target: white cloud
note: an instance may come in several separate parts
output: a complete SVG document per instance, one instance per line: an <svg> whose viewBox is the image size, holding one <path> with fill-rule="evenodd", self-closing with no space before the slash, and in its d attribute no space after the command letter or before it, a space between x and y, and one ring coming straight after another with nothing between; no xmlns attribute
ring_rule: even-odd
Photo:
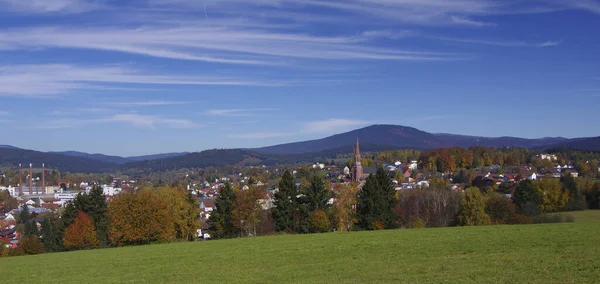
<svg viewBox="0 0 600 284"><path fill-rule="evenodd" d="M8 111L0 110L0 116L10 115L9 114L11 113Z"/></svg>
<svg viewBox="0 0 600 284"><path fill-rule="evenodd" d="M276 109L268 108L261 108L257 109L216 109L208 110L202 113L203 115L218 116L257 116L262 114L265 112L273 111Z"/></svg>
<svg viewBox="0 0 600 284"><path fill-rule="evenodd" d="M109 105L120 106L128 106L126 107L133 106L142 106L140 107L147 106L160 106L175 105L179 105L188 104L192 102L178 101L137 101L135 102L120 102L108 103Z"/></svg>
<svg viewBox="0 0 600 284"><path fill-rule="evenodd" d="M287 65L292 60L304 59L321 60L406 60L427 61L452 59L452 56L444 55L433 56L430 51L417 51L375 47L371 44L365 43L365 39L352 36L317 36L305 34L297 30L287 30L283 32L277 29L229 27L209 24L199 24L180 27L150 26L134 29L124 29L120 27L78 29L74 28L34 28L10 30L0 33L0 44L14 49L49 48L72 48L111 51L163 58L228 64L273 65Z"/></svg>
<svg viewBox="0 0 600 284"><path fill-rule="evenodd" d="M282 81L236 78L228 76L217 76L213 75L207 76L200 75L196 76L190 75L158 75L119 66L86 67L69 65L53 64L45 65L20 65L0 66L0 96L43 97L51 97L69 93L75 90L102 90L108 84L132 84L155 85L214 85L221 86L225 85L234 86L278 86L286 83Z"/></svg>
<svg viewBox="0 0 600 284"><path fill-rule="evenodd" d="M235 134L228 135L228 138L237 139L264 139L282 137L288 136L292 135L290 133L274 132L255 132L251 133L247 133Z"/></svg>
<svg viewBox="0 0 600 284"><path fill-rule="evenodd" d="M478 21L472 20L465 17L453 16L451 16L451 20L455 23L459 25L471 26L476 27L496 26L498 25L494 23L493 23Z"/></svg>
<svg viewBox="0 0 600 284"><path fill-rule="evenodd" d="M116 114L108 117L88 119L79 119L71 118L65 119L47 120L35 126L40 128L49 129L76 128L88 125L96 124L115 123L124 123L135 127L153 129L160 127L173 128L195 128L200 126L200 125L190 120L150 115L143 115L132 113L126 113L124 114Z"/></svg>
<svg viewBox="0 0 600 284"><path fill-rule="evenodd" d="M341 130L345 130L353 127L364 126L370 123L370 122L362 120L342 119L337 119L334 118L325 120L317 121L313 121L305 123L301 132L314 133L331 132Z"/></svg>
<svg viewBox="0 0 600 284"><path fill-rule="evenodd" d="M538 47L549 47L558 45L562 43L562 41L546 41L546 42L539 44Z"/></svg>
<svg viewBox="0 0 600 284"><path fill-rule="evenodd" d="M559 44L559 42L548 41L541 43L533 43L524 41L506 40L499 40L477 39L460 38L446 37L434 36L422 35L418 36L429 39L447 41L464 43L475 44L489 45L505 47L542 47L551 46Z"/></svg>
<svg viewBox="0 0 600 284"><path fill-rule="evenodd" d="M84 12L99 8L102 6L98 1L80 0L0 0L0 8L8 10L26 13L55 13L59 12L64 13L75 13Z"/></svg>

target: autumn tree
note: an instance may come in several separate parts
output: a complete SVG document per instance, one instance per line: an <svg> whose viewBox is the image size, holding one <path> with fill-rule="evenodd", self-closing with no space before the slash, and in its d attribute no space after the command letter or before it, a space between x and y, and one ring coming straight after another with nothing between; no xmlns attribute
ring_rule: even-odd
<svg viewBox="0 0 600 284"><path fill-rule="evenodd" d="M470 187L466 189L465 197L462 202L462 207L458 215L459 224L463 226L486 225L490 224L490 217L485 211L486 206L485 199L481 193L480 189L476 187Z"/></svg>
<svg viewBox="0 0 600 284"><path fill-rule="evenodd" d="M567 203L569 199L569 193L564 190L559 180L553 179L543 179L538 182L538 185L541 191L542 202L541 203L541 209L546 212L555 212L563 210Z"/></svg>
<svg viewBox="0 0 600 284"><path fill-rule="evenodd" d="M197 228L199 228L199 225L197 221L198 211L198 207L195 201L183 188L167 187L162 187L154 190L161 196L162 199L167 201L168 205L169 214L174 217L172 224L176 239L187 240L194 240Z"/></svg>
<svg viewBox="0 0 600 284"><path fill-rule="evenodd" d="M503 195L490 196L486 201L485 211L490 217L492 224L508 224L515 215L516 213L516 205L508 198Z"/></svg>
<svg viewBox="0 0 600 284"><path fill-rule="evenodd" d="M390 178L383 168L379 168L375 174L369 175L365 184L358 193L357 210L358 225L364 229L375 229L392 228L394 225L394 217L393 210L395 202L395 188Z"/></svg>
<svg viewBox="0 0 600 284"><path fill-rule="evenodd" d="M297 195L298 197L298 189L290 172L286 170L283 175L281 180L279 183L279 189L275 196L274 206L272 209L273 220L274 220L277 231L290 233L296 231L299 215L298 216L299 205Z"/></svg>
<svg viewBox="0 0 600 284"><path fill-rule="evenodd" d="M256 228L260 221L261 205L260 207L259 199L264 198L265 194L264 190L252 188L251 189L243 191L237 193L233 203L232 216L232 223L240 231L240 237L249 235L256 236Z"/></svg>
<svg viewBox="0 0 600 284"><path fill-rule="evenodd" d="M155 191L151 189L144 189L134 192L123 192L116 196L109 204L108 209L110 221L109 232L110 241L114 244L118 245L129 244L144 244L168 241L174 239L175 235L173 223L175 218L169 212L169 203L165 200Z"/></svg>
<svg viewBox="0 0 600 284"><path fill-rule="evenodd" d="M329 217L325 211L320 209L315 211L314 211L311 216L309 221L311 230L311 232L316 233L327 232L329 229L330 225L330 221Z"/></svg>
<svg viewBox="0 0 600 284"><path fill-rule="evenodd" d="M358 187L356 183L350 184L339 184L335 185L334 194L335 200L333 206L333 214L334 224L337 231L343 232L352 230L355 222L355 214L354 210L357 202Z"/></svg>
<svg viewBox="0 0 600 284"><path fill-rule="evenodd" d="M0 190L0 205L3 205L5 211L10 211L14 209L18 208L18 200L10 195L10 193L6 190Z"/></svg>
<svg viewBox="0 0 600 284"><path fill-rule="evenodd" d="M96 230L92 218L84 212L80 211L74 221L70 226L66 228L62 241L65 247L73 249L82 249L97 247L100 243L98 239Z"/></svg>
<svg viewBox="0 0 600 284"><path fill-rule="evenodd" d="M93 186L89 193L90 194L78 194L73 203L77 211L82 211L91 217L94 222L94 225L98 234L98 238L103 245L106 245L108 241L108 226L107 207L106 196L104 195L102 187L98 186Z"/></svg>
<svg viewBox="0 0 600 284"><path fill-rule="evenodd" d="M221 190L218 197L215 202L216 209L211 214L209 218L209 230L214 238L231 238L236 236L237 231L234 226L232 219L233 204L236 198L236 195L230 183L226 183L224 187Z"/></svg>

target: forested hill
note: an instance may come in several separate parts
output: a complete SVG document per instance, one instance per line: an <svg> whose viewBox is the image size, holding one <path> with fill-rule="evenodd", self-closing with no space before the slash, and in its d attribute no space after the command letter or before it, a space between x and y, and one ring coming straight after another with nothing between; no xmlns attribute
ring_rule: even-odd
<svg viewBox="0 0 600 284"><path fill-rule="evenodd" d="M410 127L394 125L374 125L340 134L331 136L321 139L291 143L272 146L254 149L259 152L277 154L294 154L318 152L343 147L352 147L358 137L361 143L367 143L387 146L397 148L428 149L457 146L466 148L472 146L495 147L511 147L534 148L545 147L569 141L567 138L551 138L529 139L510 137L482 137L448 134L433 134Z"/></svg>
<svg viewBox="0 0 600 284"><path fill-rule="evenodd" d="M425 132L411 127L392 125L375 125L315 140L278 145L254 149L218 149L192 153L173 153L127 158L97 154L90 154L72 151L56 153L48 153L21 149L11 146L0 146L0 165L16 166L20 163L45 163L49 167L72 172L108 172L116 170L130 170L134 169L163 170L192 167L196 168L229 165L266 165L324 161L342 154L352 153L357 137L360 141L361 150L375 152L393 149L415 149L424 150L457 146L467 148L471 146L524 148L541 150L550 149L574 149L588 151L600 151L600 137L568 139L564 138L551 138L529 139L509 137L482 137L448 134L437 134Z"/></svg>

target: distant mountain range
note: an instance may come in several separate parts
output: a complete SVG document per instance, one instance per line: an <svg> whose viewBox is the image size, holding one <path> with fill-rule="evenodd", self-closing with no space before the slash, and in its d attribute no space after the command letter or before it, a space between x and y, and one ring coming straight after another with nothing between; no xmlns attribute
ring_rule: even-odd
<svg viewBox="0 0 600 284"><path fill-rule="evenodd" d="M403 148L408 149L430 149L455 146L464 147L476 146L491 147L519 147L533 149L563 148L596 151L600 151L600 137L580 138L569 139L560 137L529 139L513 137L482 137L448 134L438 134L425 132L411 127L392 125L374 125L331 136L321 139L277 145L253 149L233 149L209 150L193 153L183 152L131 157L123 157L100 154L91 154L73 151L59 152L41 152L16 148L12 146L0 145L0 165L15 165L19 163L46 163L50 167L73 172L92 172L135 169L163 170L187 167L197 167L220 166L231 164L244 164L248 165L261 164L274 164L304 162L329 159L339 154L350 153L357 139L359 139L362 151L380 151Z"/></svg>
<svg viewBox="0 0 600 284"><path fill-rule="evenodd" d="M499 137L495 138L470 136L447 134L435 134L422 131L411 127L392 125L373 125L367 127L328 137L322 139L278 145L254 149L258 152L276 154L295 154L317 152L334 148L350 146L355 143L356 139L359 139L361 143L367 143L391 146L397 148L432 149L437 148L458 146L461 147L479 146L490 147L510 147L539 148L569 141L569 139L559 137L554 138L529 139L510 137Z"/></svg>
<svg viewBox="0 0 600 284"><path fill-rule="evenodd" d="M115 164L124 164L134 162L149 160L165 159L168 158L182 156L190 153L189 152L169 153L150 155L139 156L125 157L105 155L100 153L92 154L82 152L74 151L65 151L61 152L48 152L50 153L64 155L68 156L85 158Z"/></svg>

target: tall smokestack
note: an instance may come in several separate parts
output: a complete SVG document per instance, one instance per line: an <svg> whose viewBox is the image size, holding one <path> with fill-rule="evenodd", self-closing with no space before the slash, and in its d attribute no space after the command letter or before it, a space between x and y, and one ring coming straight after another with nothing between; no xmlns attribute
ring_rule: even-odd
<svg viewBox="0 0 600 284"><path fill-rule="evenodd" d="M29 194L32 195L33 195L33 179L32 175L33 175L32 167L32 163L30 163L29 176Z"/></svg>
<svg viewBox="0 0 600 284"><path fill-rule="evenodd" d="M22 180L22 166L20 162L19 167L19 196L23 195L23 190L22 192L23 187Z"/></svg>
<svg viewBox="0 0 600 284"><path fill-rule="evenodd" d="M42 179L41 192L42 190L41 194L45 194L46 193L45 178L45 166L43 162L42 164Z"/></svg>

